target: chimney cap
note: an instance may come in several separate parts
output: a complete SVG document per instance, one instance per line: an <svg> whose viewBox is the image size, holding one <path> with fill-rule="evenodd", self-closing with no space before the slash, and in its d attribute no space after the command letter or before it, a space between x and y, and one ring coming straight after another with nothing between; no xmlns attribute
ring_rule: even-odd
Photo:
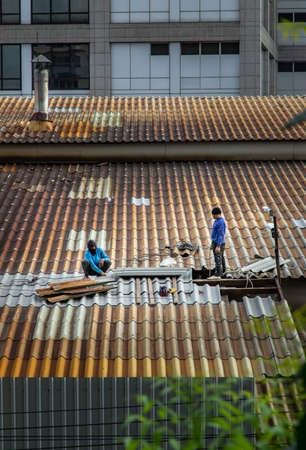
<svg viewBox="0 0 306 450"><path fill-rule="evenodd" d="M51 64L51 62L48 58L41 54L36 57L32 59L32 63L35 65L46 65Z"/></svg>

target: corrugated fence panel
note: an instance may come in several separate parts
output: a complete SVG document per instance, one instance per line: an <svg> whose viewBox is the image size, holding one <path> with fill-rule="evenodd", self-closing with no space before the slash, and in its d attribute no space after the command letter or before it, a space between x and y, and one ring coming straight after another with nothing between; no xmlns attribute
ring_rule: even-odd
<svg viewBox="0 0 306 450"><path fill-rule="evenodd" d="M203 449L206 449L219 433L215 427L207 426L204 431L204 423L208 418L218 414L217 404L210 400L209 392L213 392L227 379L207 378L203 379L189 378L164 379L144 378L45 378L1 378L0 383L0 450L37 450L73 449L90 450L96 449L119 450L124 449L124 438L141 436L140 423L126 423L128 416L145 413L138 396L146 395L152 401L153 407L146 416L151 420L149 429L145 436L151 442L157 429L164 428L162 439L162 448L170 450L169 439L174 436L182 442L186 441L190 432L185 419L190 417L200 404L205 404L205 418L203 422ZM250 378L231 380L231 389L238 393L248 391L254 395L254 380ZM160 414L160 405L166 406L177 414L180 419L172 425L169 414L164 417ZM244 433L253 442L255 438L253 428L244 423ZM237 407L245 411L247 403L241 395ZM181 391L185 394L177 401L171 388L174 382L176 393ZM203 387L202 393L195 390L193 384L200 383ZM225 399L232 403L233 399L229 397Z"/></svg>

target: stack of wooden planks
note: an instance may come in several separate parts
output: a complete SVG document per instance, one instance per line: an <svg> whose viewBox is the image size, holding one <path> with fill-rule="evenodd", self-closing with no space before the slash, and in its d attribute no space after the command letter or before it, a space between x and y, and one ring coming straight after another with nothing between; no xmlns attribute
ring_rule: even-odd
<svg viewBox="0 0 306 450"><path fill-rule="evenodd" d="M38 289L36 290L36 294L51 303L66 301L72 299L80 298L86 295L93 295L97 293L105 293L114 287L108 283L112 281L100 280L82 279L80 280L73 280L61 282L55 282L49 283L47 287Z"/></svg>

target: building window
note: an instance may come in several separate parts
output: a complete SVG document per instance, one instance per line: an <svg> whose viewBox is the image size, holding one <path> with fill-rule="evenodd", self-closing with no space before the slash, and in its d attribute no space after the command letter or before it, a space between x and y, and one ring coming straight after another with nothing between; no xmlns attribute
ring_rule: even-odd
<svg viewBox="0 0 306 450"><path fill-rule="evenodd" d="M0 23L3 24L19 24L20 22L20 0L0 0Z"/></svg>
<svg viewBox="0 0 306 450"><path fill-rule="evenodd" d="M41 44L32 46L33 57L37 56L41 54L47 57L51 61L49 87L52 90L89 90L89 44Z"/></svg>
<svg viewBox="0 0 306 450"><path fill-rule="evenodd" d="M151 54L152 56L165 55L169 55L169 44L167 43L160 43L156 44L151 44Z"/></svg>
<svg viewBox="0 0 306 450"><path fill-rule="evenodd" d="M181 43L181 55L217 55L221 54L226 55L232 55L239 54L239 42L221 42L223 43L215 42L201 42L203 43L195 42L189 43Z"/></svg>
<svg viewBox="0 0 306 450"><path fill-rule="evenodd" d="M295 22L298 23L306 23L306 12L302 12L298 13L295 13Z"/></svg>
<svg viewBox="0 0 306 450"><path fill-rule="evenodd" d="M227 55L239 54L239 43L237 42L225 42L221 43L221 54L229 54Z"/></svg>
<svg viewBox="0 0 306 450"><path fill-rule="evenodd" d="M219 54L219 43L217 42L215 43L202 43L201 48L201 54L204 55L214 55Z"/></svg>
<svg viewBox="0 0 306 450"><path fill-rule="evenodd" d="M293 63L291 62L278 62L278 72L293 72Z"/></svg>
<svg viewBox="0 0 306 450"><path fill-rule="evenodd" d="M181 54L184 55L199 55L200 48L198 42L189 42L187 43L181 43Z"/></svg>
<svg viewBox="0 0 306 450"><path fill-rule="evenodd" d="M278 72L284 72L289 73L296 72L294 73L301 72L306 72L306 63L305 61L299 62L278 62Z"/></svg>
<svg viewBox="0 0 306 450"><path fill-rule="evenodd" d="M32 23L36 24L45 23L89 23L89 0L32 0Z"/></svg>
<svg viewBox="0 0 306 450"><path fill-rule="evenodd" d="M1 65L0 70L0 90L21 90L21 49L20 45L0 45L0 61Z"/></svg>
<svg viewBox="0 0 306 450"><path fill-rule="evenodd" d="M306 12L293 12L291 13L279 13L278 16L278 21L279 23L284 22L288 22L299 23L305 23L306 21Z"/></svg>
<svg viewBox="0 0 306 450"><path fill-rule="evenodd" d="M306 72L306 62L295 62L294 65L294 72Z"/></svg>

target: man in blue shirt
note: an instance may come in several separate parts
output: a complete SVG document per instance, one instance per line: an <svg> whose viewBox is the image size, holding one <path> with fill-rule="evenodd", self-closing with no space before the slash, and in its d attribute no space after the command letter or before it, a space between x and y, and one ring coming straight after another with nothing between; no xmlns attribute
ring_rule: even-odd
<svg viewBox="0 0 306 450"><path fill-rule="evenodd" d="M213 226L211 237L212 242L211 245L211 249L213 250L215 262L216 269L215 276L220 277L225 273L226 268L224 255L225 243L226 224L224 219L222 215L221 209L219 207L215 207L212 211L213 218L215 219Z"/></svg>
<svg viewBox="0 0 306 450"><path fill-rule="evenodd" d="M103 275L108 270L111 265L110 259L106 253L100 248L96 244L94 240L89 240L87 244L87 249L85 252L84 260L82 262L82 267L84 271L86 279L91 275L99 276Z"/></svg>

